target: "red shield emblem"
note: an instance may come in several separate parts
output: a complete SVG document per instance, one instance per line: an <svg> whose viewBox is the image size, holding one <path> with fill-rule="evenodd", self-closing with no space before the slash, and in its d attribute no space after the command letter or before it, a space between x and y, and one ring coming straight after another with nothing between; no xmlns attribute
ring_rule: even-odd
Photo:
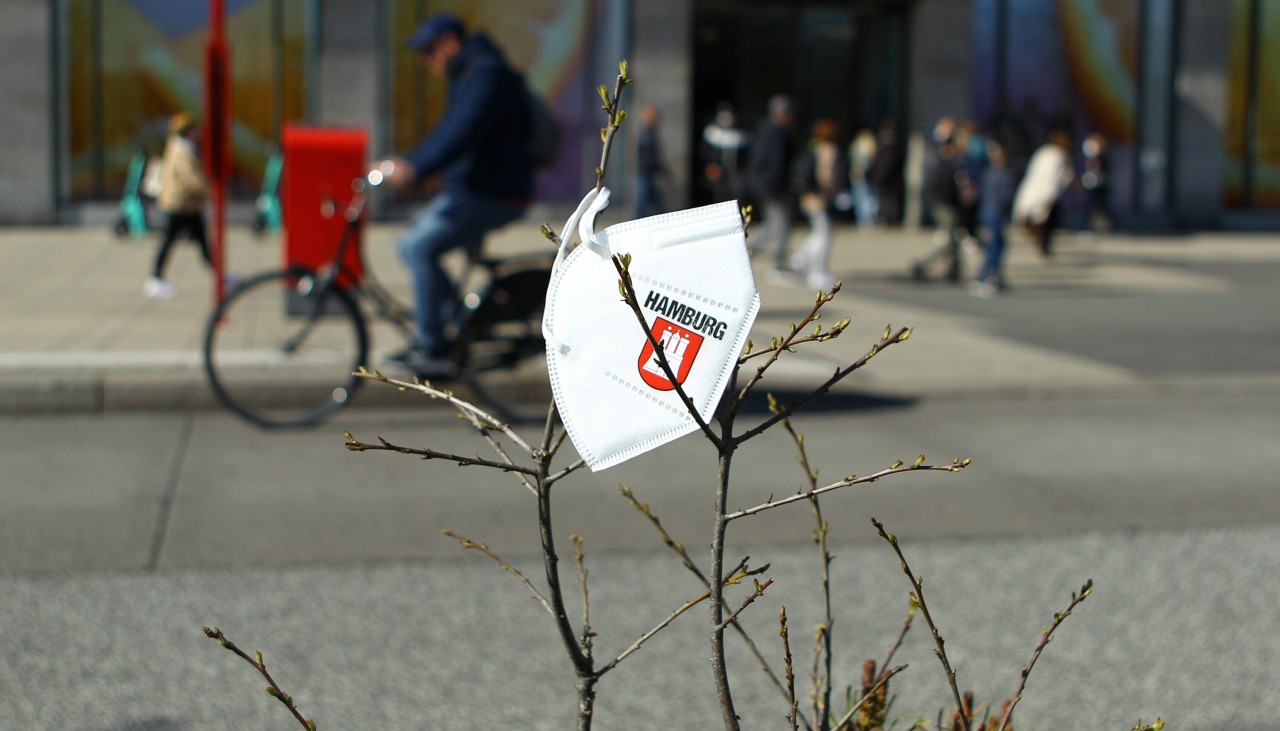
<svg viewBox="0 0 1280 731"><path fill-rule="evenodd" d="M661 318L656 318L652 328L654 339L661 344L667 361L680 384L684 384L703 341L703 336ZM638 360L639 373L644 381L655 390L666 391L674 390L675 386L667 378L660 364L650 341L646 339Z"/></svg>

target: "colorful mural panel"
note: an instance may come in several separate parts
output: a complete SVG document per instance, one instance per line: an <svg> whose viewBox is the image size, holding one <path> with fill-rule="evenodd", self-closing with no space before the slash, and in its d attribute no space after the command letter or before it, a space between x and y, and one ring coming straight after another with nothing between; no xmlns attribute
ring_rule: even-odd
<svg viewBox="0 0 1280 731"><path fill-rule="evenodd" d="M1280 208L1280 8L1274 3L1259 3L1259 16L1254 18L1249 0L1232 0L1231 9L1227 89L1225 204L1230 207ZM1251 49L1256 49L1256 66L1251 79Z"/></svg>
<svg viewBox="0 0 1280 731"><path fill-rule="evenodd" d="M1053 127L1066 128L1078 142L1092 132L1100 132L1110 140L1113 205L1124 208L1132 196L1132 183L1126 180L1135 140L1138 67L1140 0L973 0L974 74L972 92L975 119L991 130L1004 130L1021 138L1029 148Z"/></svg>
<svg viewBox="0 0 1280 731"><path fill-rule="evenodd" d="M69 194L74 199L118 197L131 158L139 148L158 155L169 115L183 109L199 115L202 107L203 66L209 16L208 3L165 0L70 0L66 8L68 83L67 87ZM306 105L305 60L305 4L298 0L226 0L226 36L231 49L233 173L232 192L250 193L258 189L268 155L284 120L304 116Z"/></svg>
<svg viewBox="0 0 1280 731"><path fill-rule="evenodd" d="M500 46L513 66L522 72L545 100L561 127L564 141L558 165L539 176L538 197L548 200L576 200L582 195L581 184L584 161L578 140L599 125L597 120L587 118L586 112L597 108L585 94L596 86L589 78L593 32L607 23L599 3L588 0L525 0L517 4L500 0L393 0L391 18L391 77L390 146L394 152L410 149L429 133L441 114L447 89L443 80L432 78L420 64L417 54L403 45L423 19L434 12L454 12L469 29L486 32ZM601 72L592 69L592 80ZM612 63L604 70L617 69Z"/></svg>

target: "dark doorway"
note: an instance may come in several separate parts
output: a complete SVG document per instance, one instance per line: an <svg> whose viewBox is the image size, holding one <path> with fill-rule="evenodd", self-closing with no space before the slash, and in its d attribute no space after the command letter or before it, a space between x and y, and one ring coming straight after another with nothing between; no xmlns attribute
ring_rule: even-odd
<svg viewBox="0 0 1280 731"><path fill-rule="evenodd" d="M769 97L782 92L791 96L795 104L798 135L803 138L813 121L819 118L835 119L845 144L863 127L873 128L883 119L893 120L901 130L906 116L906 41L910 3L892 0L832 2L809 2L790 0L695 0L693 120L693 150L703 150L702 131L722 104L732 105L738 127L751 132L764 118ZM713 198L703 174L704 155L693 156L694 202L706 203Z"/></svg>

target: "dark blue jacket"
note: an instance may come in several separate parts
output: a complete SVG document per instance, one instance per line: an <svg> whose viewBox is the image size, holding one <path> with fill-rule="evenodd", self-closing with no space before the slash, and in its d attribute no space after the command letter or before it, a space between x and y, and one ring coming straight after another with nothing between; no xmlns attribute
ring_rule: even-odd
<svg viewBox="0 0 1280 731"><path fill-rule="evenodd" d="M1005 220L1009 217L1016 191L1017 182L1012 169L1007 165L997 167L992 165L984 172L981 180L980 211L982 215L991 217L998 216Z"/></svg>
<svg viewBox="0 0 1280 731"><path fill-rule="evenodd" d="M526 203L532 197L533 171L528 152L531 125L522 77L505 62L501 52L485 34L477 32L467 38L447 69L449 80L448 96L442 118L429 136L406 156L419 178L442 171L446 189L476 192L511 202Z"/></svg>

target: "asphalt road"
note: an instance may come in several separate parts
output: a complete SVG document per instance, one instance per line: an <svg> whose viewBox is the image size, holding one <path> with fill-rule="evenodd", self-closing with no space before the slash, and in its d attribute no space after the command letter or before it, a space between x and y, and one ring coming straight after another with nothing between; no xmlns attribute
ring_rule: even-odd
<svg viewBox="0 0 1280 731"><path fill-rule="evenodd" d="M822 501L832 531L838 684L856 681L861 659L882 656L902 619L908 585L893 554L868 525L874 515L900 536L958 668L959 683L987 702L1009 696L1044 626L1087 578L1096 592L1065 624L1036 667L1019 711L1021 728L1125 729L1161 714L1176 729L1274 730L1280 718L1280 612L1275 601L1280 564L1280 435L1274 263L1180 260L1157 272L1176 284L1116 293L1040 283L988 302L944 286L912 286L890 277L855 278L857 296L889 306L946 310L1006 339L1143 373L1146 385L1008 392L841 393L795 421L822 476L861 475L923 453L934 463L972 457L972 466L957 474L910 474L841 493ZM314 432L266 434L218 412L11 416L0 421L0 657L0 728L137 731L219 728L288 728L295 725L250 668L199 634L200 624L215 625L266 661L320 728L563 729L573 724L572 678L548 618L511 577L438 533L446 527L489 545L532 577L540 577L532 499L513 478L390 454L346 452L340 433L478 454L488 449L440 409L355 410ZM697 558L706 554L715 462L705 442L693 435L611 471L574 474L556 489L556 534L585 536L598 655L610 657L700 589L642 519L617 496L617 483L629 484ZM706 663L705 613L697 609L603 679L595 729L712 728L719 724ZM807 683L808 639L818 615L811 515L801 505L733 524L729 554L771 564L776 585L744 615L770 658L782 655L773 621L785 603ZM787 438L775 430L737 454L732 505L743 508L798 489L803 478ZM931 718L949 696L924 625L915 628L897 659L912 666L895 687L899 712ZM782 700L736 645L730 661L745 729L782 729Z"/></svg>
<svg viewBox="0 0 1280 731"><path fill-rule="evenodd" d="M483 451L452 417L399 411L351 412L331 428L297 435L251 431L224 414L33 417L5 420L0 432L10 449L2 539L7 573L0 577L1 728L102 729L286 728L294 722L262 692L253 671L198 634L199 624L218 625L247 648L260 649L320 728L561 729L572 724L571 678L548 619L512 578L437 533L447 527L486 543L533 577L539 577L532 500L514 480L388 453L348 453L339 430L411 444ZM1274 580L1280 565L1280 503L1273 429L1280 398L1188 395L868 402L855 399L796 421L822 474L864 473L922 452L941 461L972 456L974 465L959 474L909 474L824 500L838 559L833 568L842 683L854 682L859 659L883 654L905 609L906 579L867 521L875 515L901 536L968 687L986 701L1008 696L1044 625L1086 578L1096 581L1096 596L1069 619L1037 670L1020 712L1030 728L1129 728L1137 717L1162 715L1182 728L1273 729L1280 703L1271 672L1280 660ZM583 534L589 558L592 616L602 654L616 653L697 589L647 524L616 495L617 482L629 483L697 557L705 554L714 465L699 437L693 436L599 476L580 471L557 488L557 535ZM707 728L718 723L705 663L704 614L697 610L603 682L597 728ZM783 603L799 629L817 622L816 571L808 509L796 506L754 518L732 528L730 554L772 564L777 587L751 611L754 635L778 658L773 618ZM797 488L801 476L786 438L771 431L740 455L734 505L744 507ZM948 693L921 625L899 659L912 665L899 686L898 709L931 717ZM749 658L733 658L745 728L780 728L783 705Z"/></svg>

